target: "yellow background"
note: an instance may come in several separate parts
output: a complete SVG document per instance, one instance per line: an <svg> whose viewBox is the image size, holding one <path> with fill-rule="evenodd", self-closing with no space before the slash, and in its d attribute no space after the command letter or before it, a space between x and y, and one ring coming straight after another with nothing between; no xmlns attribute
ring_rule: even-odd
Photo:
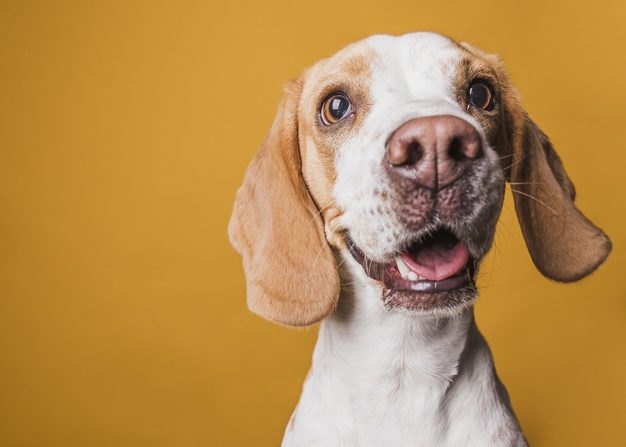
<svg viewBox="0 0 626 447"><path fill-rule="evenodd" d="M226 227L234 195L246 166L271 124L284 82L315 61L368 34L434 30L502 55L532 117L551 137L579 191L578 206L613 238L614 252L608 263L589 279L574 285L554 285L537 274L525 250L509 196L499 228L496 251L484 264L477 315L529 441L535 446L626 446L626 206L624 181L626 114L626 7L622 0L570 1L336 1L194 2L176 1L0 1L0 446L277 446L310 362L317 329L298 331L275 327L246 310L240 260L227 243Z"/></svg>

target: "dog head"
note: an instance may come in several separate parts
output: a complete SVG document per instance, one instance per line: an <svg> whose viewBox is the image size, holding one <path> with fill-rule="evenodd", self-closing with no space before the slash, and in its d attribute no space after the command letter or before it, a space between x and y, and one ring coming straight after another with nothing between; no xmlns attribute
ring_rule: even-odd
<svg viewBox="0 0 626 447"><path fill-rule="evenodd" d="M514 192L516 211L530 255L541 274L560 283L576 281L593 272L607 257L612 247L606 235L583 216L574 204L575 189L546 136L527 115L498 58L433 33L418 33L397 37L376 35L347 47L334 56L318 63L288 85L272 128L246 172L244 183L238 192L229 227L230 241L243 258L249 307L256 313L282 324L298 326L313 324L333 312L340 294L340 281L334 253L355 260L380 289L381 298L386 308L400 308L426 315L452 314L474 302L476 295L475 279L479 263L491 247L507 180Z"/></svg>

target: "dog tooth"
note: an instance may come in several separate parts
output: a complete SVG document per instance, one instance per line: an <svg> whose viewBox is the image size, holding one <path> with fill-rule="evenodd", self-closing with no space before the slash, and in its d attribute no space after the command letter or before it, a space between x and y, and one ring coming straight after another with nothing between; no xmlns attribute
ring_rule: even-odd
<svg viewBox="0 0 626 447"><path fill-rule="evenodd" d="M403 278L407 278L407 277L411 272L399 255L398 254L395 258L396 264L400 273Z"/></svg>
<svg viewBox="0 0 626 447"><path fill-rule="evenodd" d="M411 271L410 271L407 276L407 280L408 279L412 281L417 281L419 277L415 272Z"/></svg>

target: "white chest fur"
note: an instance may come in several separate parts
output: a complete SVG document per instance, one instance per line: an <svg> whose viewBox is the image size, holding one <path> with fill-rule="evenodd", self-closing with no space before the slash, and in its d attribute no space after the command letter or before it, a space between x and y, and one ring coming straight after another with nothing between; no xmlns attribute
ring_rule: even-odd
<svg viewBox="0 0 626 447"><path fill-rule="evenodd" d="M286 431L282 446L398 446L450 446L527 446L508 401L508 397L496 374L489 348L475 325L472 308L457 317L441 319L416 317L404 312L391 313L382 306L379 290L352 265L350 275L359 277L356 286L345 291L335 314L322 323L310 373L305 383L300 401Z"/></svg>

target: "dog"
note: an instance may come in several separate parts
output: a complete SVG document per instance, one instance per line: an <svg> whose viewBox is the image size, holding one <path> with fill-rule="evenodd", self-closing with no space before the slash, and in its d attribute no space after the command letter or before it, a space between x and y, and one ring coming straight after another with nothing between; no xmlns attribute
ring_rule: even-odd
<svg viewBox="0 0 626 447"><path fill-rule="evenodd" d="M473 308L477 298L476 277L481 261L491 247L507 181L514 192L515 209L529 253L539 272L557 282L574 282L592 273L610 255L611 240L574 206L575 190L548 138L528 116L498 57L431 32L398 36L376 35L348 46L335 55L316 64L287 85L273 125L246 172L243 184L238 190L228 231L231 242L243 259L249 309L267 319L286 326L307 326L322 321L310 371L298 404L285 431L282 446L527 446L505 388L497 376L490 351L475 322Z"/></svg>

